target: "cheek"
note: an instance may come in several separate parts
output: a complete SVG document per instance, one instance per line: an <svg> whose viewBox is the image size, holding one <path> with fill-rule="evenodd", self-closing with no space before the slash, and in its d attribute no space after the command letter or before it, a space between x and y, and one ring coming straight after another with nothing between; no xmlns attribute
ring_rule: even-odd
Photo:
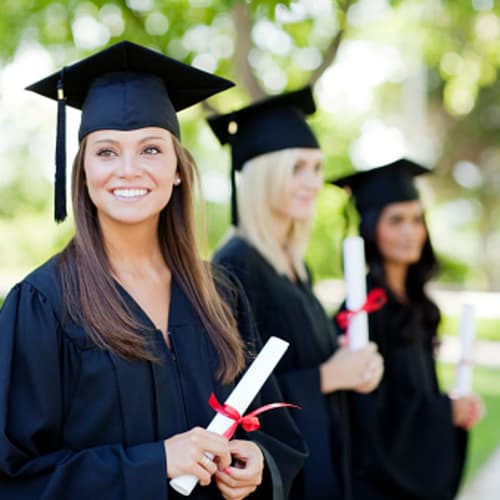
<svg viewBox="0 0 500 500"><path fill-rule="evenodd" d="M383 255L388 248L389 248L393 245L397 238L397 232L390 228L385 226L378 227L376 234L376 239L377 245Z"/></svg>
<svg viewBox="0 0 500 500"><path fill-rule="evenodd" d="M426 241L427 241L428 235L426 228L422 226L419 233L421 246L423 247Z"/></svg>

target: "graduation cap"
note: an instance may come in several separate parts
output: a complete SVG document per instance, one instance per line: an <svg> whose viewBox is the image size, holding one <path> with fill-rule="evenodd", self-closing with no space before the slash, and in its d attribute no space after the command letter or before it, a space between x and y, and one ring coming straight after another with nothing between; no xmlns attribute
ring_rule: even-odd
<svg viewBox="0 0 500 500"><path fill-rule="evenodd" d="M176 113L234 85L230 81L192 67L155 51L127 41L122 41L102 51L69 66L27 87L26 89L58 101L58 116L56 146L55 205L55 220L62 221L66 216L65 183L65 104L82 110L79 141L93 131L106 129L119 130L131 130L151 126L162 127L180 138L180 129Z"/></svg>
<svg viewBox="0 0 500 500"><path fill-rule="evenodd" d="M371 208L379 209L391 203L420 199L414 184L414 177L423 174L430 172L430 170L406 158L401 158L391 163L367 170L358 172L341 178L328 181L330 183L342 187L349 187L353 194L358 211L362 213Z"/></svg>
<svg viewBox="0 0 500 500"><path fill-rule="evenodd" d="M313 113L316 109L310 86L296 91L270 97L252 104L244 108L226 114L209 117L207 121L221 144L229 144L231 148L232 163L231 170L231 185L232 189L231 200L232 223L236 226L237 218L235 172L241 170L244 164L249 160L260 155L291 148L319 148L318 142L313 132L307 123L305 117Z"/></svg>

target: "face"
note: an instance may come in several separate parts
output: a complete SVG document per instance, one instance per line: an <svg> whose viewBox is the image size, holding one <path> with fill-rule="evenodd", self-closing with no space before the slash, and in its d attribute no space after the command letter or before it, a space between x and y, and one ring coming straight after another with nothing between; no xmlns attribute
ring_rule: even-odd
<svg viewBox="0 0 500 500"><path fill-rule="evenodd" d="M323 155L319 149L299 149L298 156L294 166L292 175L289 179L286 191L280 201L273 209L276 214L291 221L306 221L313 215L316 198L323 184Z"/></svg>
<svg viewBox="0 0 500 500"><path fill-rule="evenodd" d="M178 182L177 160L171 134L166 130L155 126L130 131L102 130L90 133L87 137L87 143L84 156L84 167L89 195L97 210L99 218L127 224L135 224L148 220L158 219L159 214L169 201L174 187Z"/></svg>
<svg viewBox="0 0 500 500"><path fill-rule="evenodd" d="M384 261L399 264L410 265L418 262L421 256L422 250L427 238L427 233L424 221L424 215L422 206L418 200L402 202L389 204L383 209L378 221L376 231L376 239L378 248Z"/></svg>

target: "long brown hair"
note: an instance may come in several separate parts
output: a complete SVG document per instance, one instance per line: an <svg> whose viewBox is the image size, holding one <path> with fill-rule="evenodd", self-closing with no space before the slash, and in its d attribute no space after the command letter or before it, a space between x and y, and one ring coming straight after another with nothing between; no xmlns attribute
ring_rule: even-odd
<svg viewBox="0 0 500 500"><path fill-rule="evenodd" d="M73 164L72 184L75 236L61 254L60 262L62 289L68 319L85 327L91 340L100 347L116 353L127 359L156 361L155 355L148 345L146 338L138 332L145 327L135 319L127 307L112 276L110 263L106 254L96 208L89 196L85 180L84 161L86 142L84 137ZM229 281L218 273L214 273L208 263L202 261L199 254L195 228L194 187L199 184L197 167L191 155L176 138L172 136L182 183L174 188L170 200L160 214L158 228L158 237L164 260L199 316L219 356L218 378L226 382L232 380L240 372L244 365L243 343L238 333L236 321L231 308L221 297L218 291L231 293Z"/></svg>

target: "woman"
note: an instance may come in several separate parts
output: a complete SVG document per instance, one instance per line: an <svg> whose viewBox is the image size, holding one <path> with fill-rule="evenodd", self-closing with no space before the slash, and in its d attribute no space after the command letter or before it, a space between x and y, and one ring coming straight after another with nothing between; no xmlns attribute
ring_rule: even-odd
<svg viewBox="0 0 500 500"><path fill-rule="evenodd" d="M377 343L385 363L385 375L378 389L369 395L349 394L353 473L353 496L361 499L442 500L455 498L464 464L466 439L465 430L475 423L480 413L480 403L476 396L451 398L439 391L434 354L437 343L437 331L440 315L438 308L425 291L425 286L435 273L437 265L425 223L423 209L413 182L413 177L428 171L405 158L372 170L358 173L333 182L351 189L361 218L360 232L365 242L368 270L368 288L381 287L386 291L388 302L383 308L369 316L370 339Z"/></svg>
<svg viewBox="0 0 500 500"><path fill-rule="evenodd" d="M303 259L314 209L314 201L323 183L322 164L323 157L314 134L305 121L305 115L314 112L314 103L310 88L270 98L233 113L211 119L210 124L222 143L230 142L232 151L232 171L242 171L237 193L238 210L233 209L234 233L216 254L214 260L237 274L249 298L263 340L274 334L290 342L290 348L276 369L277 378L285 398L301 406L303 410L293 415L308 444L310 454L292 489L291 499L350 499L347 473L348 445L345 441L341 388L369 392L378 384L382 374L382 362L373 343L361 352L354 353L338 346L334 330L321 305L314 295L310 276Z"/></svg>
<svg viewBox="0 0 500 500"><path fill-rule="evenodd" d="M246 364L246 355L260 348L244 296L222 276L213 275L210 267L201 261L196 247L192 200L197 171L193 159L179 142L179 126L175 112L230 86L228 82L131 43L122 42L31 86L31 90L53 98L59 88L59 100L81 108L80 147L74 163L72 180L76 235L64 250L28 276L11 291L0 314L0 497L11 499L173 499L181 496L168 486L169 479L184 474L194 474L200 481L190 498L242 499L255 491L255 498L283 498L291 480L303 462L302 442L292 420L283 409L262 417L262 429L249 438L241 430L232 441L204 429L215 414L206 402L212 392L223 402ZM278 398L271 379L262 391L263 397ZM64 212L64 199L59 191L57 205L59 219ZM58 164L59 184L64 175L64 165Z"/></svg>

